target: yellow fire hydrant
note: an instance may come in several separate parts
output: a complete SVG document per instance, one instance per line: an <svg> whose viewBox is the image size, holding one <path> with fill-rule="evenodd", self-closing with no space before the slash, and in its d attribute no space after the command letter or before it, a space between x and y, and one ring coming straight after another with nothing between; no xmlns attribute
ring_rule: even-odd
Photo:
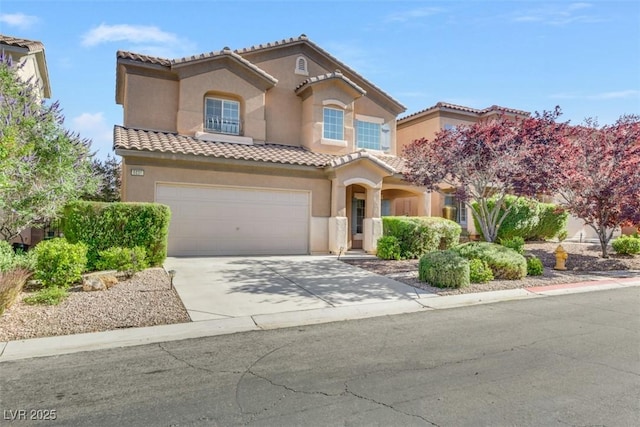
<svg viewBox="0 0 640 427"><path fill-rule="evenodd" d="M568 253L566 251L562 246L563 245L558 245L558 246L554 252L555 254L556 260L556 264L554 268L556 270L566 270L565 263L568 257Z"/></svg>

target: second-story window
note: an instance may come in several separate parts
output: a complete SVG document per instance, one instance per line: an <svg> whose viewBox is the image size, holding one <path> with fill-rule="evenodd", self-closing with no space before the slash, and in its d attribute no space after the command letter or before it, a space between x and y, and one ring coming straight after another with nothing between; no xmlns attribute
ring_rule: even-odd
<svg viewBox="0 0 640 427"><path fill-rule="evenodd" d="M323 138L327 139L340 140L344 140L344 111L332 108L324 108L323 113Z"/></svg>
<svg viewBox="0 0 640 427"><path fill-rule="evenodd" d="M240 107L239 102L230 100L214 98L206 98L205 103L205 121L204 126L205 130L235 135L239 135L241 131L240 112Z"/></svg>
<svg viewBox="0 0 640 427"><path fill-rule="evenodd" d="M360 148L376 150L381 150L381 124L371 122L356 120L356 131L357 147Z"/></svg>

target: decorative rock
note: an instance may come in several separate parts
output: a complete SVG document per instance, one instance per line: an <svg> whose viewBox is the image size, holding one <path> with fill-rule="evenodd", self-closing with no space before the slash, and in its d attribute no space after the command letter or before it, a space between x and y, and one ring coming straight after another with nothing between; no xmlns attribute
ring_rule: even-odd
<svg viewBox="0 0 640 427"><path fill-rule="evenodd" d="M109 275L103 275L105 276L100 276L100 278L106 287L108 289L112 287L117 284L119 280L115 276Z"/></svg>
<svg viewBox="0 0 640 427"><path fill-rule="evenodd" d="M107 287L104 283L99 276L91 275L93 276L87 276L83 278L82 287L83 291L98 291L107 289Z"/></svg>

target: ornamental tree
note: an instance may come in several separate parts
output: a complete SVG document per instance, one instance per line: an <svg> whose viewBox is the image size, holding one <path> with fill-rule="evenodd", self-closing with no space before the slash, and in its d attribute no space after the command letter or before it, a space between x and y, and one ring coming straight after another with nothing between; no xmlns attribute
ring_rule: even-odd
<svg viewBox="0 0 640 427"><path fill-rule="evenodd" d="M583 125L569 128L569 137L564 140L562 145L557 147L563 158L563 167L559 176L559 186L558 193L563 204L570 213L581 219L597 233L600 242L603 259L608 257L608 245L615 229L623 225L640 224L640 116L625 115L621 117L615 124L599 127L595 120L587 119Z"/></svg>
<svg viewBox="0 0 640 427"><path fill-rule="evenodd" d="M83 193L95 191L97 181L92 173L91 164L90 142L64 129L61 111L58 102L48 105L40 99L37 89L28 81L22 81L17 73L17 66L12 63L11 58L1 54L0 59L0 238L6 240L13 238L26 228L40 226L55 218L66 203Z"/></svg>
<svg viewBox="0 0 640 427"><path fill-rule="evenodd" d="M404 175L406 180L434 191L442 192L453 188L457 199L469 208L477 221L486 240L492 242L496 240L499 227L509 212L509 208L505 209L505 197L510 194L518 196L535 196L551 192L554 181L550 178L557 173L561 158L545 156L550 146L557 145L563 138L567 124L555 122L561 111L557 108L552 112L536 113L533 117L515 118L505 116L438 132L433 140L421 139L415 141L404 150L408 172Z"/></svg>
<svg viewBox="0 0 640 427"><path fill-rule="evenodd" d="M121 162L114 157L108 154L106 159L103 161L99 159L93 159L92 164L93 173L99 180L98 190L94 193L83 194L81 198L85 200L103 202L119 202L122 179L121 174Z"/></svg>

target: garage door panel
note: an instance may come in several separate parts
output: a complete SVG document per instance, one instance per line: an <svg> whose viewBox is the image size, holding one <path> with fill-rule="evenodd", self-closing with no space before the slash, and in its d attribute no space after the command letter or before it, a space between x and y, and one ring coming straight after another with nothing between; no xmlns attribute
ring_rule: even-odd
<svg viewBox="0 0 640 427"><path fill-rule="evenodd" d="M307 254L308 250L309 219L310 213L308 192L294 191L282 191L267 189L251 189L163 184L158 184L156 191L156 201L169 205L172 211L172 217L169 233L169 256L223 255Z"/></svg>

